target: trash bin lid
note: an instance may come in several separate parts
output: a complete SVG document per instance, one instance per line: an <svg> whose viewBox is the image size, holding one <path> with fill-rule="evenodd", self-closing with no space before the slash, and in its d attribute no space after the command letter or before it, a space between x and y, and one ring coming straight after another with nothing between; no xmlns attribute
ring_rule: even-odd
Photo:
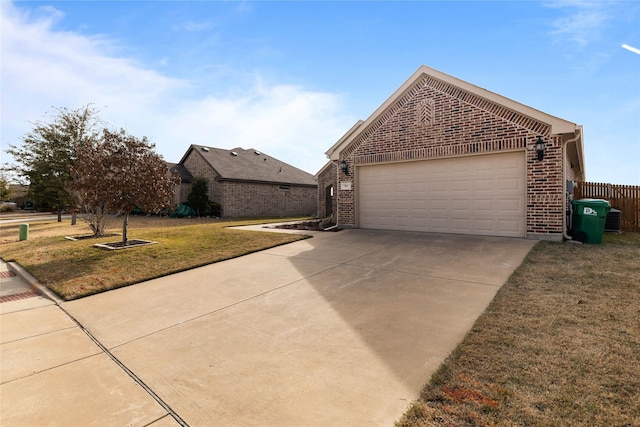
<svg viewBox="0 0 640 427"><path fill-rule="evenodd" d="M584 199L574 200L571 202L575 205L591 206L602 207L610 207L610 203L606 200L602 199L596 199L586 198Z"/></svg>

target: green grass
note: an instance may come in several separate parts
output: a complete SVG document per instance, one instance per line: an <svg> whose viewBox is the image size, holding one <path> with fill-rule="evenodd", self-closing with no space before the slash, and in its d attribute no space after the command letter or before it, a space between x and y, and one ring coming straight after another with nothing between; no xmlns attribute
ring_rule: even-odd
<svg viewBox="0 0 640 427"><path fill-rule="evenodd" d="M227 229L231 226L265 222L265 220L247 221L223 221L179 220L164 218L131 217L129 239L155 240L159 244L114 251L95 248L92 244L118 241L120 236L72 241L65 239L64 235L75 235L90 234L86 228L72 228L68 225L55 223L34 223L29 241L3 243L1 255L5 261L16 261L34 276L41 284L46 286L66 300L74 299L231 258L305 238L303 235ZM3 231L4 235L12 234L12 229ZM118 232L117 227L108 231Z"/></svg>
<svg viewBox="0 0 640 427"><path fill-rule="evenodd" d="M605 234L602 245L540 242L502 288L466 337L425 386L420 399L406 413L396 426L640 426L640 233L629 233L620 235Z"/></svg>

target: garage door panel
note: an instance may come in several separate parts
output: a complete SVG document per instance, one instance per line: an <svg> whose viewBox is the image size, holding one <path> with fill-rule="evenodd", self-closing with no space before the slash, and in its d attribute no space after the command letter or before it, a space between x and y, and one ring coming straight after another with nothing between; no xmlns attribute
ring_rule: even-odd
<svg viewBox="0 0 640 427"><path fill-rule="evenodd" d="M473 181L473 189L476 191L494 191L494 181L488 178L481 178Z"/></svg>
<svg viewBox="0 0 640 427"><path fill-rule="evenodd" d="M492 213L494 210L494 204L492 200L482 199L480 200L474 200L473 203L473 210L476 212L480 212L484 214L488 213L486 212Z"/></svg>
<svg viewBox="0 0 640 427"><path fill-rule="evenodd" d="M495 228L495 224L494 220L490 219L486 218L488 219L476 219L474 222L474 227L476 231L477 229L477 234L488 234L492 233L493 229Z"/></svg>
<svg viewBox="0 0 640 427"><path fill-rule="evenodd" d="M520 225L518 221L514 220L504 219L500 219L502 220L498 220L498 226L500 230L504 233L517 233L520 229Z"/></svg>
<svg viewBox="0 0 640 427"><path fill-rule="evenodd" d="M524 152L511 153L358 167L359 193L359 227L372 228L524 237L525 231L525 165Z"/></svg>
<svg viewBox="0 0 640 427"><path fill-rule="evenodd" d="M523 208L523 204L521 200L517 199L505 199L498 201L498 207L497 211L503 213L510 214L514 212L522 212Z"/></svg>
<svg viewBox="0 0 640 427"><path fill-rule="evenodd" d="M499 177L499 180L497 184L498 190L502 191L507 190L511 190L515 192L518 192L523 191L523 183L515 180L511 180L505 179Z"/></svg>
<svg viewBox="0 0 640 427"><path fill-rule="evenodd" d="M469 234L470 226L470 220L465 218L451 218L450 222L451 226L449 232L460 234Z"/></svg>

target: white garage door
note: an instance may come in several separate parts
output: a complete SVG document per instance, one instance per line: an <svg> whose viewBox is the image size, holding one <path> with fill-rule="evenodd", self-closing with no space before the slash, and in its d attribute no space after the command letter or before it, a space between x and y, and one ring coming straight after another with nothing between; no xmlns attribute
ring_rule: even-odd
<svg viewBox="0 0 640 427"><path fill-rule="evenodd" d="M523 152L508 153L367 166L358 167L359 196L358 205L359 227L366 228L520 237L525 237L525 157Z"/></svg>

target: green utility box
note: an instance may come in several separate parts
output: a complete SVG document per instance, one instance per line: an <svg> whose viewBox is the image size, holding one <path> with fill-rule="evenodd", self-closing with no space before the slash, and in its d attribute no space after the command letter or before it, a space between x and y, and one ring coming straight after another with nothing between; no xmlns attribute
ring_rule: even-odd
<svg viewBox="0 0 640 427"><path fill-rule="evenodd" d="M577 240L586 243L600 244L602 240L607 215L611 208L608 201L601 199L583 199L572 201L574 210L572 218L573 222L572 229L572 237Z"/></svg>
<svg viewBox="0 0 640 427"><path fill-rule="evenodd" d="M19 229L19 241L28 240L29 234L29 224L20 224Z"/></svg>

